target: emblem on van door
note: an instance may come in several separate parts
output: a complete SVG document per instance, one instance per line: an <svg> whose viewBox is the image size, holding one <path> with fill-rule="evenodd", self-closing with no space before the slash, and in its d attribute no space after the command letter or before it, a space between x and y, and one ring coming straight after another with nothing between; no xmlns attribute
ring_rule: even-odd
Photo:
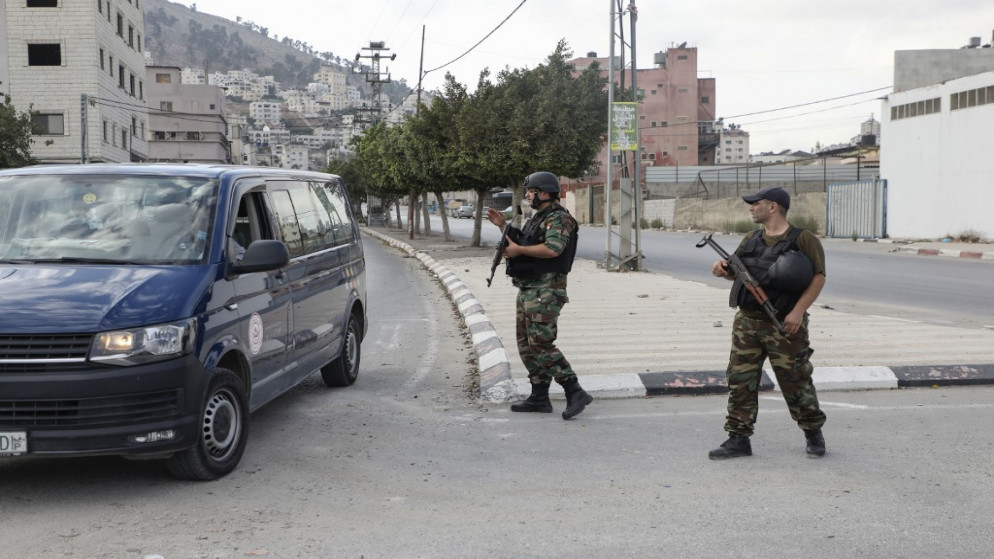
<svg viewBox="0 0 994 559"><path fill-rule="evenodd" d="M248 336L249 350L254 355L260 352L263 341L264 335L262 319L258 313L253 313L250 318Z"/></svg>

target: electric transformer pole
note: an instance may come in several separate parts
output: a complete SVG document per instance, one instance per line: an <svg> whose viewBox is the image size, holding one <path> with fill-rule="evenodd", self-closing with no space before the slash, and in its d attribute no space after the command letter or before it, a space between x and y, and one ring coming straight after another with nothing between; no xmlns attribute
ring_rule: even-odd
<svg viewBox="0 0 994 559"><path fill-rule="evenodd" d="M368 119L362 120L372 126L378 123L382 115L382 84L391 83L390 73L382 74L380 67L381 60L388 57L384 53L390 50L383 41L371 41L368 47L362 47L362 51L369 51L368 54L357 53L354 60L358 63L363 58L370 60L369 69L364 72L366 82L371 84L373 95L372 106L360 109L356 111L369 113ZM389 55L389 60L395 60L396 54Z"/></svg>
<svg viewBox="0 0 994 559"><path fill-rule="evenodd" d="M384 76L380 68L381 59L387 58L386 52L391 50L385 47L385 41L370 41L369 47L362 47L361 51L369 51L365 54L360 52L355 55L355 62L359 63L361 59L370 59L369 69L365 71L365 81L371 85L373 93L372 105L356 109L357 120L363 129L367 129L377 124L382 116L382 85L391 82L389 72ZM389 212L389 208L383 208L381 199L372 195L368 195L367 200L370 225L382 225L384 212ZM396 54L391 54L388 59L395 60Z"/></svg>

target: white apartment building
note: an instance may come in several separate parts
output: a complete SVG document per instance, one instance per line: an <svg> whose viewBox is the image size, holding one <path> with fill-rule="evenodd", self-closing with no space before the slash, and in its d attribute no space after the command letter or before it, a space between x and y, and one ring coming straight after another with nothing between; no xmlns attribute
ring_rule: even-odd
<svg viewBox="0 0 994 559"><path fill-rule="evenodd" d="M350 93L347 84L346 74L344 70L335 66L323 65L314 77L315 81L329 85L328 98L322 99L329 102L331 110L343 110L349 107Z"/></svg>
<svg viewBox="0 0 994 559"><path fill-rule="evenodd" d="M4 0L0 6L0 91L9 93L17 111L32 112L36 131L31 148L33 156L43 162L60 163L83 162L121 162L146 160L148 154L147 133L148 120L145 96L144 17L143 0L97 0L90 2L74 2L66 0Z"/></svg>
<svg viewBox="0 0 994 559"><path fill-rule="evenodd" d="M281 110L282 102L255 101L250 104L250 117L257 122L272 124L279 124L281 120Z"/></svg>
<svg viewBox="0 0 994 559"><path fill-rule="evenodd" d="M715 164L722 165L746 165L749 161L749 133L734 125L721 130L719 137L719 143L715 151Z"/></svg>
<svg viewBox="0 0 994 559"><path fill-rule="evenodd" d="M149 122L151 137L149 144L149 159L153 161L204 163L231 163L232 159L225 116L225 98L223 90L219 86L200 84L182 84L181 79L182 71L178 67L148 66L147 71L148 95L150 107Z"/></svg>

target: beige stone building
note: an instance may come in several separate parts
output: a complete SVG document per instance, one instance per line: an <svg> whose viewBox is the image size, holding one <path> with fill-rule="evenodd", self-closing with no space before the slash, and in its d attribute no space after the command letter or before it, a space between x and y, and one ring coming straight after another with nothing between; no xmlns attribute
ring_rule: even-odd
<svg viewBox="0 0 994 559"><path fill-rule="evenodd" d="M64 0L2 0L0 6L0 90L9 94L17 110L32 113L35 129L31 153L40 161L52 163L143 161L148 155L147 132L148 124L145 83L143 0L97 0L89 2L71 2Z"/></svg>

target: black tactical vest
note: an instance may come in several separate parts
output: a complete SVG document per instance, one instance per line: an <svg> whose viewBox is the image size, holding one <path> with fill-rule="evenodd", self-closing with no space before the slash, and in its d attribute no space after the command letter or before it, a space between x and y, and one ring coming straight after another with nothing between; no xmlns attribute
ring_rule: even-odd
<svg viewBox="0 0 994 559"><path fill-rule="evenodd" d="M793 226L788 234L782 239L772 246L767 246L763 241L761 232L752 235L736 252L756 280L760 283L778 314L782 316L789 312L800 298L800 293L790 293L779 291L772 286L769 279L769 269L781 255L792 250L799 250L797 239L804 230ZM741 278L736 278L731 289L729 305L752 311L762 311L762 306L743 284Z"/></svg>
<svg viewBox="0 0 994 559"><path fill-rule="evenodd" d="M554 258L537 258L523 255L507 259L507 274L513 278L534 279L545 273L567 273L571 271L578 243L578 225L571 234L566 246L560 254ZM564 212L569 215L568 210L558 204L554 204L541 211L528 220L516 238L511 236L517 244L524 246L531 246L545 243L545 229L544 225L547 218L555 212Z"/></svg>

